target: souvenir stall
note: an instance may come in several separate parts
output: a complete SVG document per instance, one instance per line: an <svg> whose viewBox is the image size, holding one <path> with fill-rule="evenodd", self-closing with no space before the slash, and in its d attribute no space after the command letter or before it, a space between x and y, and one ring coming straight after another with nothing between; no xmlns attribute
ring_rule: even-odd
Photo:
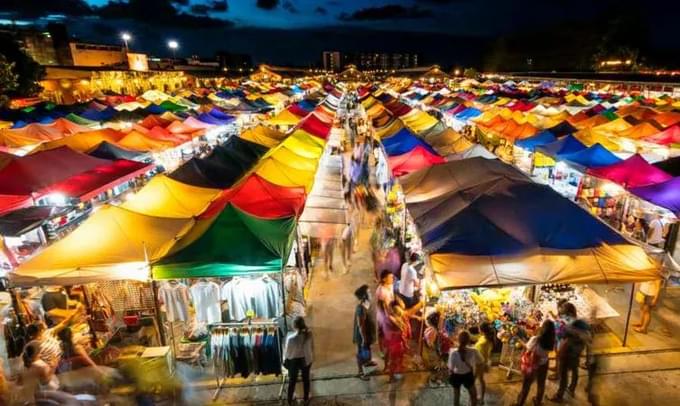
<svg viewBox="0 0 680 406"><path fill-rule="evenodd" d="M511 370L516 369L517 342L529 338L546 317L556 318L558 300L567 300L576 305L579 317L591 320L597 333L595 339L595 349L626 344L634 289L631 284L660 278L657 264L641 248L631 244L621 236L573 203L548 188L535 184L514 168L497 161L476 158L440 165L399 178L406 195L406 206L415 223L428 260L426 290L428 304L442 314L443 326L448 335L488 320L497 328L499 338L506 344L500 360Z"/></svg>

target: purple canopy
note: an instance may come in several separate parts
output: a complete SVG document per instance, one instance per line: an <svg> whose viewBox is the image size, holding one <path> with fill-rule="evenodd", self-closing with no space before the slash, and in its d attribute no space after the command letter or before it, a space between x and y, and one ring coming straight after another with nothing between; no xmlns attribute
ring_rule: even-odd
<svg viewBox="0 0 680 406"><path fill-rule="evenodd" d="M634 188L628 190L635 195L656 205L667 209L678 215L680 214L680 177L676 177L666 181L652 185Z"/></svg>

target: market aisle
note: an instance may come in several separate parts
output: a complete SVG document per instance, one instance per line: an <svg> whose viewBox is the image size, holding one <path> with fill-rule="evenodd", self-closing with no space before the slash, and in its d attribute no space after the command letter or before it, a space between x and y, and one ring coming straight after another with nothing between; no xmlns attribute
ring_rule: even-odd
<svg viewBox="0 0 680 406"><path fill-rule="evenodd" d="M352 343L353 321L356 300L353 293L361 284L367 284L371 287L371 291L375 291L375 282L373 276L373 264L371 256L369 240L372 231L367 225L363 225L359 234L358 251L353 254L351 271L347 274L343 274L344 271L338 246L333 264L334 272L326 277L322 259L317 259L311 286L309 299L310 307L308 314L309 324L313 331L315 340L315 359L313 369L313 377L320 378L342 375L356 375L356 365L355 358L356 346Z"/></svg>

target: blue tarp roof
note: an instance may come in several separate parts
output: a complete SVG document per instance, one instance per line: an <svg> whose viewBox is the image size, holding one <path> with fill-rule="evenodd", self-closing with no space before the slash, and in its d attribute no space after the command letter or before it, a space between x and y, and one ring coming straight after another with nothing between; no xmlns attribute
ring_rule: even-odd
<svg viewBox="0 0 680 406"><path fill-rule="evenodd" d="M559 137L575 133L577 129L567 121L563 121L558 124L548 129L546 129L556 136Z"/></svg>
<svg viewBox="0 0 680 406"><path fill-rule="evenodd" d="M547 186L534 183L515 168L496 160L472 159L444 163L445 168L437 168L438 173L447 173L443 179L431 179L427 175L411 174L421 185L449 184L448 192L428 200L407 204L422 234L422 240L425 250L430 253L450 253L481 256L519 254L539 248L569 250L599 247L605 244L625 244L626 240L614 230L571 201Z"/></svg>
<svg viewBox="0 0 680 406"><path fill-rule="evenodd" d="M307 99L305 99L297 103L299 107L309 112L313 110L316 106L316 103L313 102Z"/></svg>
<svg viewBox="0 0 680 406"><path fill-rule="evenodd" d="M207 113L214 117L220 120L228 122L235 120L235 117L231 115L227 114L220 110L214 107Z"/></svg>
<svg viewBox="0 0 680 406"><path fill-rule="evenodd" d="M577 139L571 135L569 135L559 140L545 145L537 146L536 150L548 156L555 157L561 154L573 153L588 148Z"/></svg>
<svg viewBox="0 0 680 406"><path fill-rule="evenodd" d="M392 156L401 155L410 151L420 145L426 148L434 154L438 155L430 145L414 135L406 128L403 128L390 137L382 139L383 146L388 156Z"/></svg>
<svg viewBox="0 0 680 406"><path fill-rule="evenodd" d="M109 106L105 109L101 111L93 108L90 108L82 111L78 116L94 121L108 121L112 119L117 113L114 108Z"/></svg>
<svg viewBox="0 0 680 406"><path fill-rule="evenodd" d="M560 160L579 165L586 168L595 168L607 166L620 162L622 160L612 153L599 143L597 143L585 149L575 152L563 154L558 154L557 158Z"/></svg>
<svg viewBox="0 0 680 406"><path fill-rule="evenodd" d="M482 114L483 113L479 110L471 107L464 110L456 114L455 113L455 117L461 120L467 120L478 116Z"/></svg>
<svg viewBox="0 0 680 406"><path fill-rule="evenodd" d="M533 152L536 147L552 143L558 140L550 131L545 130L535 135L521 140L516 141L514 144L526 150Z"/></svg>
<svg viewBox="0 0 680 406"><path fill-rule="evenodd" d="M205 123L216 125L223 125L227 124L233 120L223 120L216 117L210 114L206 113L202 113L196 117L199 120Z"/></svg>

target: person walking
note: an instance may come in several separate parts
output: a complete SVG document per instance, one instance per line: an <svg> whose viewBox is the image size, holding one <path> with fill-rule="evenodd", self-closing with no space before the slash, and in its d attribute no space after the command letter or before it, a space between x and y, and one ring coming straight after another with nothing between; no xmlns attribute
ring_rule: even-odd
<svg viewBox="0 0 680 406"><path fill-rule="evenodd" d="M348 222L345 226L342 232L342 261L344 269L344 273L350 272L351 266L351 257L353 249L353 229L351 223Z"/></svg>
<svg viewBox="0 0 680 406"><path fill-rule="evenodd" d="M568 390L570 395L573 397L578 383L579 361L582 353L590 341L592 337L589 324L580 318L570 323L566 328L565 336L557 354L559 373L559 387L557 392L550 400L557 403L562 403L565 392ZM569 373L571 376L569 380Z"/></svg>
<svg viewBox="0 0 680 406"><path fill-rule="evenodd" d="M523 406L527 398L534 380L537 385L536 395L533 400L534 406L541 405L545 391L545 387L548 371L549 354L555 346L555 327L552 320L546 319L541 326L536 335L529 340L525 347L525 355L522 357L531 361L528 365L523 365L522 371L523 377L522 387L517 400L514 406Z"/></svg>
<svg viewBox="0 0 680 406"><path fill-rule="evenodd" d="M476 379L480 382L479 404L484 404L486 389L485 374L489 371L491 360L491 355L494 345L496 331L489 322L482 322L479 327L481 334L481 336L475 344L475 348L480 354L483 360L483 362L476 372Z"/></svg>
<svg viewBox="0 0 680 406"><path fill-rule="evenodd" d="M284 365L289 373L289 381L287 401L289 405L293 405L293 400L299 372L302 376L304 395L304 404L308 406L310 395L310 372L313 359L313 336L306 324L304 318L297 316L293 323L295 331L287 335L284 353Z"/></svg>
<svg viewBox="0 0 680 406"><path fill-rule="evenodd" d="M477 406L477 395L475 385L475 368L484 361L478 351L474 348L468 348L470 341L470 334L466 331L461 331L458 336L458 347L449 351L448 367L450 375L449 380L454 390L454 406L460 406L460 389L463 385L468 392L470 397L470 406Z"/></svg>
<svg viewBox="0 0 680 406"><path fill-rule="evenodd" d="M376 365L372 360L371 346L375 341L375 336L376 324L370 312L370 295L368 285L364 284L353 293L359 301L355 309L353 343L357 345L357 357L358 377L363 380L368 380L369 378L365 372L365 367L371 367Z"/></svg>

